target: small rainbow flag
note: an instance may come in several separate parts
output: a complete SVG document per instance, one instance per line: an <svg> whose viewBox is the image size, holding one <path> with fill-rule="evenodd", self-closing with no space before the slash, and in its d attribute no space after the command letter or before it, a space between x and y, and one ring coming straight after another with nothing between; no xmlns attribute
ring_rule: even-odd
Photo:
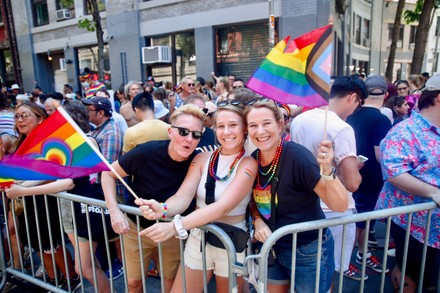
<svg viewBox="0 0 440 293"><path fill-rule="evenodd" d="M28 136L23 143L11 157L5 157L0 163L0 185L5 186L9 185L15 180L54 180L64 178L73 178L87 175L98 172L110 170L108 163L96 147L88 141L87 137L69 115L62 107L58 107L57 111L32 131Z"/></svg>
<svg viewBox="0 0 440 293"><path fill-rule="evenodd" d="M247 87L262 95L282 103L302 105L312 107L327 105L328 103L330 88L330 76L332 60L333 42L332 26L328 25L324 27L316 29L294 40L288 45L290 36L287 37L273 48L248 82Z"/></svg>

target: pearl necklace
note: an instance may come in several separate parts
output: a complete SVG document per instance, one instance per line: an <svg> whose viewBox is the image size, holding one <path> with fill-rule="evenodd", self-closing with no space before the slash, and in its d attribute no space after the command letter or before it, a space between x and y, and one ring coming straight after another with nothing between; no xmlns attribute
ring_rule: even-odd
<svg viewBox="0 0 440 293"><path fill-rule="evenodd" d="M219 159L219 155L222 148L223 147L221 147L214 151L210 157L209 164L209 173L212 178L213 178L217 181L223 181L221 182L227 181L233 172L240 159L242 158L245 152L245 151L246 150L242 149L239 154L234 160L229 167L227 175L222 178L218 177L216 174L215 162Z"/></svg>
<svg viewBox="0 0 440 293"><path fill-rule="evenodd" d="M261 160L261 155L259 149L257 149L256 156L257 161L258 165L259 173L257 177L257 187L262 190L265 189L272 180L275 174L281 154L284 143L284 139L282 138L281 138L276 150L275 156L271 163L271 165L268 171L266 172L265 173L262 169ZM271 174L269 178L266 183L262 186L261 183L260 175L265 176L269 174L270 172Z"/></svg>

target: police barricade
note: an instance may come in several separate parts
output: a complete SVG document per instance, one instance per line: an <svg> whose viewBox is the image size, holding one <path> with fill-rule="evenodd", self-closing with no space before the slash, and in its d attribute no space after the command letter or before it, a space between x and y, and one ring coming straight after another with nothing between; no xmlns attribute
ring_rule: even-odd
<svg viewBox="0 0 440 293"><path fill-rule="evenodd" d="M391 216L406 214L408 215L408 228L412 220L412 213L426 210L427 216L426 232L422 255L420 256L421 262L420 280L423 280L426 260L427 244L427 240L429 235L432 215L433 210L440 208L433 202L388 209L352 215L289 225L278 229L271 234L262 247L259 254L248 256L245 262L248 266L254 259L258 259L259 263L258 274L258 293L267 292L268 258L269 254L276 241L287 235L293 235L292 240L292 267L290 281L290 292L294 292L295 282L295 266L297 241L297 234L301 232L315 230L319 230L318 245L318 253L316 269L315 292L319 292L319 280L321 252L323 229L329 227L343 225L343 230L342 243L344 243L346 238L346 225L352 223L366 221L366 225L365 230L369 232L370 222L377 219L385 219L386 223L384 245L383 264L385 267L388 261L387 256L387 252L390 238ZM402 276L398 283L404 284L404 278L407 265L409 234L409 227L406 231L406 236L403 255L402 268ZM386 273L384 269L381 274L380 288L376 292L393 292L393 289L385 288L385 283ZM342 268L337 278L332 279L337 284L338 292L343 292L343 272ZM366 257L368 236L363 243L365 248L363 252L364 257L362 263L361 276L365 275L366 267ZM359 292L364 292L365 287L364 285L365 279L362 277L359 287ZM422 292L422 282L420 281L418 285L417 292ZM344 247L343 245L341 256L341 264L343 263L344 253ZM440 275L437 284L437 292L440 292ZM399 292L404 292L404 286L400 286Z"/></svg>
<svg viewBox="0 0 440 293"><path fill-rule="evenodd" d="M62 257L65 265L65 272L69 277L76 273L70 270L66 260L70 257L72 246L78 247L80 242L75 212L74 204L79 203L86 219L86 229L90 239L97 225L102 225L105 239L104 243L98 243L105 245L105 252L104 261L111 269L111 261L108 232L105 222L105 216L108 212L105 201L93 199L64 192L50 195L27 196L33 203L33 207L27 206L26 201L23 201L23 212L20 213L24 224L19 226L16 213L16 202L8 199L2 191L2 213L4 217L4 227L2 231L3 241L0 241L0 270L1 274L0 291L4 290L7 282L18 285L23 288L32 284L52 292L72 292L74 288L68 277L65 284L61 284L56 277L54 282L50 283L44 272L42 277L36 277L36 271L38 267L38 257L35 257L35 252L40 256L50 254L52 263L44 264L44 257L40 258L43 265L51 265L54 269L56 276L60 275L58 261L55 257L54 248L56 242L53 238L53 230L58 229L64 235L63 215L65 218L67 209L71 213L73 228L73 236L71 244L62 236L61 240ZM209 231L216 235L223 243L227 251L228 257L229 288L231 292L237 292L237 272L244 275L243 265L237 263L234 245L231 240L223 230L214 225L207 225L200 228L204 231ZM123 282L119 279L115 281L112 277L112 271L110 268L110 292L128 292L128 281L125 273L123 276ZM142 229L139 224L139 217L143 216L138 208L124 205L120 205L121 211L138 216L135 224L138 234ZM91 257L92 276L89 275L89 281L93 279L94 291L98 292L98 282L96 270L96 257ZM208 281L206 275L206 257L205 246L201 246L204 269L204 290L208 293ZM79 267L78 274L83 285L84 283L84 274L81 264L81 254L78 248L76 259ZM22 229L21 233L25 233L25 243L37 242L32 249L22 244L18 232L10 233ZM141 267L142 272L150 265L143 262L142 252L141 235L138 239ZM162 245L158 244L160 275L163 275L163 262ZM101 217L101 223L91 222L90 213L98 213ZM120 237L121 246L123 269L126 265L123 237ZM180 246L181 266L184 266L183 252L185 241L180 240ZM157 281L150 286L159 287L164 292L164 280L160 277L160 286ZM49 240L51 250L44 252L42 242ZM88 240L90 255L94 255L95 244ZM142 283L144 292L147 292L146 277L143 273ZM45 223L51 223L47 227L47 234L40 233ZM43 210L36 208L38 200L44 206ZM52 206L47 202L56 199L56 208ZM51 213L59 214L55 222ZM31 231L29 223L34 227L35 231ZM39 223L41 219L45 220L44 223ZM205 236L203 232L202 237L203 243ZM188 288L184 292L192 292ZM31 237L38 238L31 241ZM5 261L9 258L9 264ZM81 290L84 292L84 285ZM188 287L184 283L184 288Z"/></svg>
<svg viewBox="0 0 440 293"><path fill-rule="evenodd" d="M6 246L0 241L0 259L2 278L0 285L0 292L4 287L9 275L53 292L65 292L73 289L69 281L62 288L58 282L50 284L44 274L42 278L37 278L35 274L37 266L33 257L29 258L30 270L25 267L25 249L21 248L18 234L10 235L11 230L25 229L26 241L30 241L31 233L36 234L38 239L38 245L34 248L40 256L44 254L42 242L42 236L40 232L41 227L39 220L43 216L51 225L47 225L49 241L51 249L45 253L51 255L51 263L55 270L55 274L59 275L54 255L54 243L52 231L58 224L60 232L64 235L61 200L68 200L63 209L70 208L73 220L73 243L77 248L79 244L74 208L74 202L81 203L86 219L86 227L90 240L94 229L98 225L102 225L104 233L106 253L103 260L110 268L112 260L110 254L108 231L105 224L106 204L102 201L63 192L54 195L57 201L56 208L59 214L56 223L49 221L54 210L49 209L48 199L52 196L36 196L32 197L36 216L29 217L25 201L24 206L24 226L18 227L17 219L13 201L10 211L12 216L8 217L8 203L6 196L2 192L3 211L5 226L2 233L5 240ZM346 225L357 222L366 221L366 231L368 231L371 219L386 219L386 227L383 262L385 266L387 262L387 252L390 235L391 215L408 214L411 222L411 213L426 210L428 218L427 227L429 228L433 208L438 208L436 204L432 202L335 218L289 225L276 230L267 240L262 247L259 254L249 253L243 264L237 262L235 248L231 240L223 230L216 226L210 224L199 228L214 233L222 242L227 250L228 260L228 279L230 292L238 292L237 283L237 275L251 277L258 273L258 283L254 283L258 292L267 292L267 275L268 267L267 258L272 247L278 239L289 234L293 235L292 271L291 276L291 292L294 292L295 275L296 243L297 233L305 231L318 230L321 236L324 228L343 225L343 244L346 236ZM125 273L122 279L112 280L112 270L110 270L110 292L128 292L128 281ZM135 224L137 233L141 231L138 218L142 216L139 209L135 207L120 205L121 211L138 216ZM205 247L201 246L204 272L204 291L208 293L208 281L206 275L206 256ZM98 288L95 260L92 256L91 261L92 275L95 293ZM35 207L36 200L43 201L47 211L45 215L38 215L38 211ZM142 272L150 265L143 262L141 236L138 236L138 240ZM407 231L402 271L405 274L408 247L409 231ZM64 261L69 257L67 241L62 236L61 243ZM101 217L101 223L90 223L90 212L98 212ZM160 274L163 275L163 257L161 245L158 245ZM343 284L343 275L341 270L338 281L334 278L337 283L338 292L342 292ZM183 254L185 241L180 240L181 267L185 265ZM121 237L122 264L125 269L126 264L123 239ZM381 276L380 292L385 292L385 271ZM425 240L424 251L421 257L423 268L426 260L426 253L427 245ZM143 291L147 292L147 283L145 273L142 279ZM322 236L318 238L318 256L321 255ZM94 255L94 249L92 241L88 240L90 255ZM30 231L28 222L35 222L36 231ZM364 279L360 279L359 292L364 292ZM366 272L365 257L362 264L362 277ZM184 292L191 292L190 288L191 284L184 284ZM161 291L164 292L164 279L160 278ZM84 281L83 269L79 269L79 277ZM65 264L67 275L73 274ZM341 262L343 264L344 247L342 247ZM259 265L256 270L254 260L258 260ZM319 275L319 256L316 275ZM9 258L10 265L6 265L6 257ZM79 266L81 268L81 257L78 257ZM319 277L315 281L315 289L319 281ZM206 236L202 232L202 242ZM365 239L364 247L367 247L367 239ZM418 292L422 291L420 282ZM16 252L14 260L13 253L14 248ZM32 250L28 248L28 253L32 254ZM399 291L403 293L403 285ZM420 275L425 273L422 268ZM153 286L158 287L157 281ZM184 274L181 279L186 280Z"/></svg>

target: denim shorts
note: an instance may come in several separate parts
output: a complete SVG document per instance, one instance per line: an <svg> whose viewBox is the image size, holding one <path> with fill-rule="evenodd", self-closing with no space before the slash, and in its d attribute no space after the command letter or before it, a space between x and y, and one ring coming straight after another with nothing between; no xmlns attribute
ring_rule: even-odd
<svg viewBox="0 0 440 293"><path fill-rule="evenodd" d="M316 267L318 254L318 239L307 244L297 247L296 254L295 279L295 291L300 293L307 292L315 292ZM330 288L334 271L334 241L330 229L326 229L326 231L323 235L320 273L319 292L327 292ZM275 264L268 268L268 283L275 285L289 284L290 280L292 265L292 248L277 248L275 244L275 251L276 255Z"/></svg>

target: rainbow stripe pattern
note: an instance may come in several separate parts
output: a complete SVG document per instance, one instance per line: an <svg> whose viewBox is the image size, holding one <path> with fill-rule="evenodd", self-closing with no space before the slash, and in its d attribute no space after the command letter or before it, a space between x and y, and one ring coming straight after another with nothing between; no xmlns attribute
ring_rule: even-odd
<svg viewBox="0 0 440 293"><path fill-rule="evenodd" d="M330 88L330 77L332 61L333 43L332 25L328 25L324 27L316 29L296 39L289 43L290 35L276 45L269 53L249 81L247 87L264 96L282 103L316 107L328 104Z"/></svg>
<svg viewBox="0 0 440 293"><path fill-rule="evenodd" d="M12 157L6 157L0 163L0 184L6 186L15 180L54 180L64 178L74 178L83 176L98 172L110 170L105 159L93 145L88 140L86 136L62 107L58 107L57 111L32 131Z"/></svg>

